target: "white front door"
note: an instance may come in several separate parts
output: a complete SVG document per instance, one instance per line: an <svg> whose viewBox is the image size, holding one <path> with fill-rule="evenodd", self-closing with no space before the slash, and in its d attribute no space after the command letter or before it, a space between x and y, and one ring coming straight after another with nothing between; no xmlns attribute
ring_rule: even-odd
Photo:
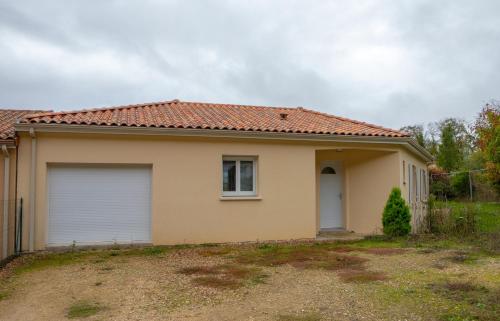
<svg viewBox="0 0 500 321"><path fill-rule="evenodd" d="M337 228L344 228L342 209L342 167L340 162L326 162L321 165L320 184L320 229Z"/></svg>

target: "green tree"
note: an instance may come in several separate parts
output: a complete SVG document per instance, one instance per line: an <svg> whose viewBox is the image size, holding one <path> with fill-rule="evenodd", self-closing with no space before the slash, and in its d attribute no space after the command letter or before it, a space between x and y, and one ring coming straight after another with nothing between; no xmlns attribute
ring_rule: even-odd
<svg viewBox="0 0 500 321"><path fill-rule="evenodd" d="M384 209L382 220L383 226L383 231L385 235L392 236L405 236L409 234L411 230L410 220L411 220L410 208L406 205L405 201L402 197L400 188L394 187L391 192L389 196L388 200Z"/></svg>
<svg viewBox="0 0 500 321"><path fill-rule="evenodd" d="M427 144L426 143L426 139L423 125L409 125L401 128L400 130L406 132L417 141L419 145L425 148Z"/></svg>
<svg viewBox="0 0 500 321"><path fill-rule="evenodd" d="M437 162L439 166L447 171L451 171L459 169L462 166L464 158L463 151L461 151L460 145L457 138L458 134L458 129L455 120L451 119L447 119L441 123L440 130L440 141L438 149Z"/></svg>
<svg viewBox="0 0 500 321"><path fill-rule="evenodd" d="M493 101L485 106L476 120L475 125L475 129L477 137L477 145L481 152L485 161L488 180L492 186L494 186L498 193L500 193L500 103Z"/></svg>
<svg viewBox="0 0 500 321"><path fill-rule="evenodd" d="M434 158L437 158L440 138L440 134L439 123L435 122L427 124L427 130L426 135L428 138L426 141L426 147L427 149L431 154Z"/></svg>

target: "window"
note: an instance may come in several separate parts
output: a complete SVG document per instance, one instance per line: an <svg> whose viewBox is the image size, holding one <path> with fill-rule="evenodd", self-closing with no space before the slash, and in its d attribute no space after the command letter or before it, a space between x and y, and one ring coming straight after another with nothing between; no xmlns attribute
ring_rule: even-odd
<svg viewBox="0 0 500 321"><path fill-rule="evenodd" d="M411 173L410 171L411 179L411 185L410 189L412 194L411 200L414 202L419 200L418 191L418 181L417 170L415 165L411 165Z"/></svg>
<svg viewBox="0 0 500 321"><path fill-rule="evenodd" d="M411 205L412 200L413 202L412 191L412 185L411 168L411 164L408 164L408 171L407 175L408 179L408 201Z"/></svg>
<svg viewBox="0 0 500 321"><path fill-rule="evenodd" d="M331 167L328 166L328 167L323 168L321 172L321 174L336 174L335 170Z"/></svg>
<svg viewBox="0 0 500 321"><path fill-rule="evenodd" d="M422 193L422 200L427 202L428 196L427 192L428 194L427 187L428 189L427 180L427 175L425 170L423 169L421 169L421 177L422 185L421 183Z"/></svg>
<svg viewBox="0 0 500 321"><path fill-rule="evenodd" d="M252 157L224 157L223 159L222 196L256 196L256 158Z"/></svg>

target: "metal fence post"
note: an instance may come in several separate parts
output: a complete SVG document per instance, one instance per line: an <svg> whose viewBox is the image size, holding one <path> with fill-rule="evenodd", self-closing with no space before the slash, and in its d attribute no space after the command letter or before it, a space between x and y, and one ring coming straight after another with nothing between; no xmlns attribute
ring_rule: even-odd
<svg viewBox="0 0 500 321"><path fill-rule="evenodd" d="M470 197L470 201L473 201L473 191L472 184L471 171L468 171L469 185Z"/></svg>

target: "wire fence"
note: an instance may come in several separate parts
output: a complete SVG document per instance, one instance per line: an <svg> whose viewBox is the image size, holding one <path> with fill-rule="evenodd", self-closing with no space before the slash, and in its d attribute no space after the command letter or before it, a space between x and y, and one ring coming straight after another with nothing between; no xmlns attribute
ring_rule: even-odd
<svg viewBox="0 0 500 321"><path fill-rule="evenodd" d="M486 172L483 168L479 170L475 170L463 171L430 173L430 192L439 200L453 200L489 202L500 202L500 195L491 185L487 179Z"/></svg>

